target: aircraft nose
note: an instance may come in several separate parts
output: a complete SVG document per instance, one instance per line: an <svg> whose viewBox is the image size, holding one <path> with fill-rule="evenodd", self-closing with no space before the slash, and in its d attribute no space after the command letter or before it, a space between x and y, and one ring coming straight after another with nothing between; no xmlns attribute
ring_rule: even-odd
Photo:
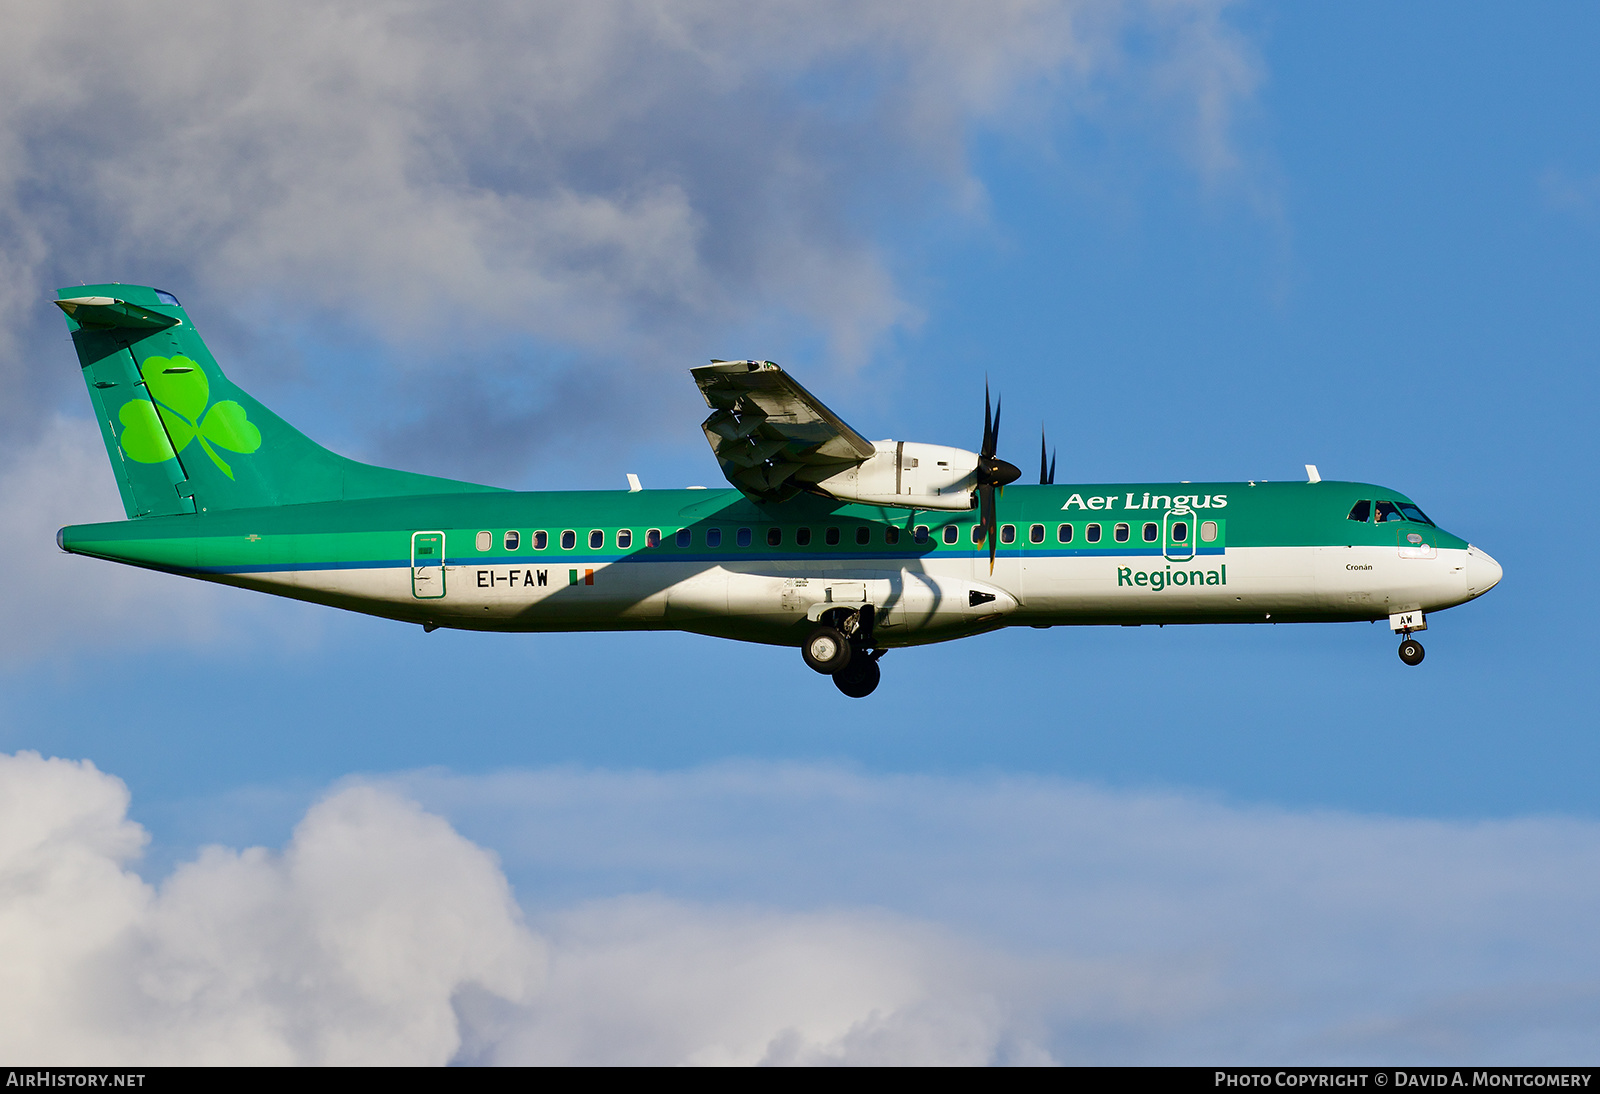
<svg viewBox="0 0 1600 1094"><path fill-rule="evenodd" d="M1485 552L1474 546L1469 546L1466 574L1468 594L1472 596L1479 596L1491 589L1500 581L1503 574L1501 565Z"/></svg>

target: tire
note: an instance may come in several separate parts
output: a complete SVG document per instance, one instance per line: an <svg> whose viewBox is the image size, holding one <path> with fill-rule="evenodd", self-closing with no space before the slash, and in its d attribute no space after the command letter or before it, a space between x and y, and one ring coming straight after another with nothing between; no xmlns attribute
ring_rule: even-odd
<svg viewBox="0 0 1600 1094"><path fill-rule="evenodd" d="M877 662L869 657L863 656L853 661L847 668L833 676L834 685L845 695L852 698L863 698L871 694L877 687L881 678L881 672Z"/></svg>
<svg viewBox="0 0 1600 1094"><path fill-rule="evenodd" d="M1402 661L1409 666L1419 665L1424 659L1425 651L1421 643L1408 637L1400 645L1398 653Z"/></svg>
<svg viewBox="0 0 1600 1094"><path fill-rule="evenodd" d="M852 651L850 644L842 632L833 627L824 625L817 628L809 635L802 647L802 654L806 664L816 672L826 675L837 675L850 664Z"/></svg>

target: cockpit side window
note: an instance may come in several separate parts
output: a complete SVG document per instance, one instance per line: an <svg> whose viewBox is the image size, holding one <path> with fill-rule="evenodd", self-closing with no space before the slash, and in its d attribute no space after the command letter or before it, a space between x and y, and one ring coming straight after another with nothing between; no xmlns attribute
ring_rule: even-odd
<svg viewBox="0 0 1600 1094"><path fill-rule="evenodd" d="M1362 500L1355 503L1348 515L1347 519L1351 521L1366 522L1370 519L1372 506L1371 500Z"/></svg>
<svg viewBox="0 0 1600 1094"><path fill-rule="evenodd" d="M1424 524L1433 525L1433 523L1418 507L1411 503L1403 502L1397 504L1401 513L1407 520Z"/></svg>
<svg viewBox="0 0 1600 1094"><path fill-rule="evenodd" d="M1380 523L1391 521L1400 521L1404 519L1397 507L1391 501L1379 500L1377 504L1376 521Z"/></svg>

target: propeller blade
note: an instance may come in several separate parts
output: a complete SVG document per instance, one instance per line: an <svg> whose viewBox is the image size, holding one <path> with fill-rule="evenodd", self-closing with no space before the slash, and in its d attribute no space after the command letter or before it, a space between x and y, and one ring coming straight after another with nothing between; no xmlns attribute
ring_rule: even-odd
<svg viewBox="0 0 1600 1094"><path fill-rule="evenodd" d="M1019 478L1023 472L1014 465L996 457L1000 418L1004 398L994 400L992 404L989 386L986 379L984 434L975 475L975 484L980 505L980 519L977 532L989 545L990 571L993 572L998 546L998 532L996 502L996 491Z"/></svg>
<svg viewBox="0 0 1600 1094"><path fill-rule="evenodd" d="M990 573L993 573L997 551L998 532L997 527L997 516L995 500L995 487L985 483L979 487L981 505L980 522L983 537L989 549L990 563Z"/></svg>
<svg viewBox="0 0 1600 1094"><path fill-rule="evenodd" d="M996 432L992 419L989 386L986 379L985 392L985 413L983 434L980 449L980 457L992 456L995 450Z"/></svg>
<svg viewBox="0 0 1600 1094"><path fill-rule="evenodd" d="M1047 484L1053 485L1056 471L1056 453L1052 449L1051 456L1049 474Z"/></svg>
<svg viewBox="0 0 1600 1094"><path fill-rule="evenodd" d="M1047 485L1053 483L1053 474L1047 459L1047 450L1045 432L1041 426L1040 470L1040 477L1039 481L1041 485Z"/></svg>

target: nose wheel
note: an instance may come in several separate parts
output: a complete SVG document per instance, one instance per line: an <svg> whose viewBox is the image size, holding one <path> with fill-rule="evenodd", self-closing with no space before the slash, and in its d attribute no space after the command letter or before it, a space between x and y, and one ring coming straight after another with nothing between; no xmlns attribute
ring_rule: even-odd
<svg viewBox="0 0 1600 1094"><path fill-rule="evenodd" d="M1421 643L1415 639L1408 636L1401 643L1398 650L1399 657L1407 666L1415 666L1423 662L1425 651Z"/></svg>

